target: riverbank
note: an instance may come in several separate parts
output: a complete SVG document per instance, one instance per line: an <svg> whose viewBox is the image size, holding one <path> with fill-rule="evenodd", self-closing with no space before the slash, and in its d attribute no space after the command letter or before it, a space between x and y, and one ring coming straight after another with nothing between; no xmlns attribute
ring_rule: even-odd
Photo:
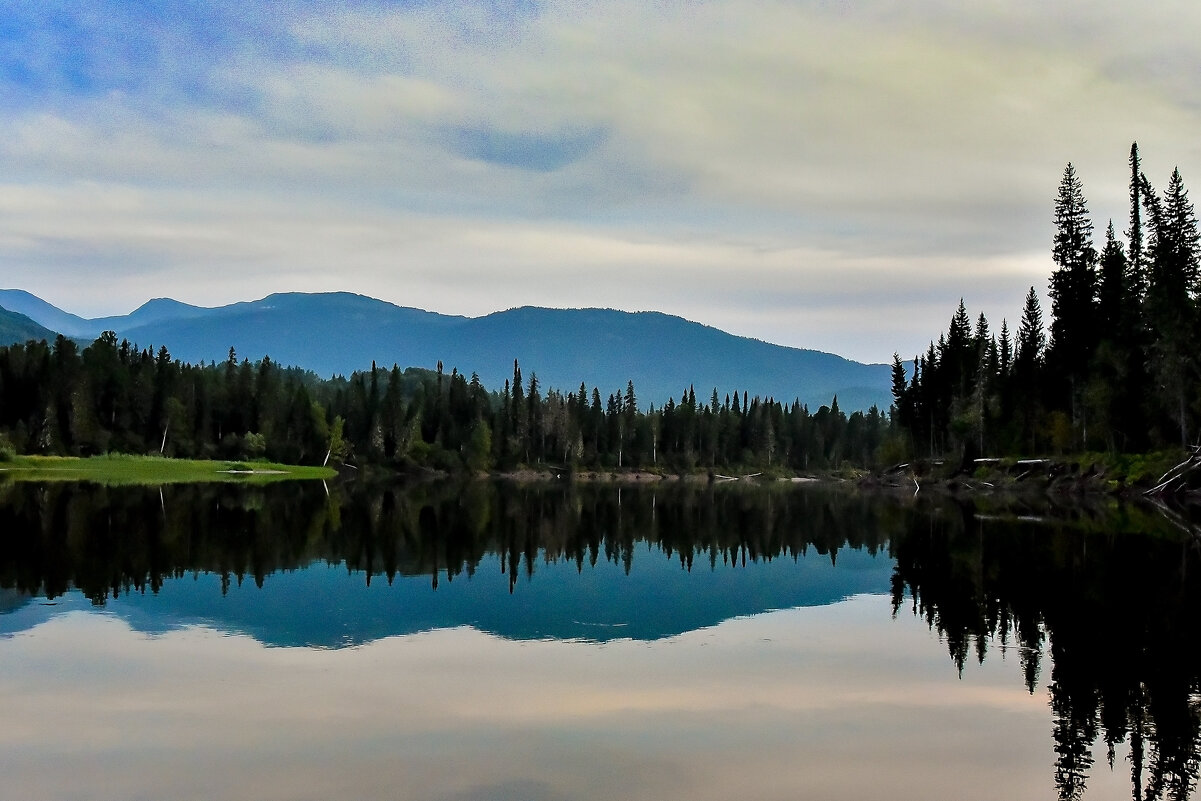
<svg viewBox="0 0 1201 801"><path fill-rule="evenodd" d="M110 485L156 485L178 483L231 482L246 483L265 483L286 480L330 479L336 477L336 471L326 467L288 465L273 463L175 459L165 457L113 454L93 457L68 457L19 455L0 463L0 480L31 481L86 481Z"/></svg>
<svg viewBox="0 0 1201 801"><path fill-rule="evenodd" d="M763 484L786 483L798 484L807 483L850 483L858 480L866 472L861 470L841 470L822 473L798 475L776 471L764 472L722 474L709 471L677 472L631 469L566 471L551 468L523 468L507 471L482 472L475 474L476 478L497 480L516 483L570 482L590 484L645 484L668 483L696 485L731 483L759 483Z"/></svg>
<svg viewBox="0 0 1201 801"><path fill-rule="evenodd" d="M925 490L959 493L1040 493L1056 495L1105 495L1133 498L1160 489L1160 494L1189 495L1201 492L1201 473L1194 480L1186 474L1166 487L1164 481L1189 462L1189 456L1181 451L1164 451L1145 454L1109 454L1087 453L1061 457L1005 458L980 458L963 465L952 465L948 460L919 460L895 465L863 475L858 482L863 487L919 492Z"/></svg>
<svg viewBox="0 0 1201 801"><path fill-rule="evenodd" d="M1144 454L1110 454L1088 453L1060 457L1006 458L981 458L960 466L947 460L918 460L873 470L846 468L795 474L781 471L716 473L712 471L676 472L661 470L620 469L567 471L555 468L525 468L476 474L480 477L519 483L570 481L582 483L649 484L664 482L707 483L751 482L760 483L822 483L854 485L864 489L914 493L924 491L958 494L1003 493L1022 495L1099 496L1136 497L1160 488L1160 494L1201 497L1201 456L1196 456L1196 474L1183 474L1181 467L1189 462L1189 456L1180 450ZM1169 476L1179 476L1167 486L1162 486Z"/></svg>

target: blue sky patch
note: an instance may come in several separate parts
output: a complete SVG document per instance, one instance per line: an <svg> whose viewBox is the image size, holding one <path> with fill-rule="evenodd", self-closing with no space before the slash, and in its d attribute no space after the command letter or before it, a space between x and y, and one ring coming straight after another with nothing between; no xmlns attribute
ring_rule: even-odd
<svg viewBox="0 0 1201 801"><path fill-rule="evenodd" d="M535 172L552 172L585 158L604 141L606 134L602 128L593 128L583 131L542 134L534 132L506 132L491 128L460 128L455 130L452 139L452 147L459 154L471 159Z"/></svg>

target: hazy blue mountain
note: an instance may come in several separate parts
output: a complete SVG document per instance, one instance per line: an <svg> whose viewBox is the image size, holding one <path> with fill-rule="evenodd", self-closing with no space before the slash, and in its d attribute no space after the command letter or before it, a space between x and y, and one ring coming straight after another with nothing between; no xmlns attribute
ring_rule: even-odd
<svg viewBox="0 0 1201 801"><path fill-rule="evenodd" d="M91 321L70 313L65 312L49 303L26 291L17 289L0 289L0 306L9 311L23 315L45 328L70 336L83 336L94 335Z"/></svg>
<svg viewBox="0 0 1201 801"><path fill-rule="evenodd" d="M127 315L88 319L64 311L26 291L17 289L0 289L0 307L24 315L42 326L71 337L92 338L107 330L125 329L167 320L178 320L212 313L218 310L194 306L170 299L162 298L151 300Z"/></svg>
<svg viewBox="0 0 1201 801"><path fill-rule="evenodd" d="M25 315L0 306L0 346L18 343L23 343L29 340L46 340L52 342L56 336L55 332L47 329Z"/></svg>
<svg viewBox="0 0 1201 801"><path fill-rule="evenodd" d="M815 409L838 395L843 408L866 408L873 403L888 408L890 371L886 365L864 365L830 354L781 346L737 336L701 324L657 312L625 312L603 309L565 310L525 307L501 312L469 321L471 354L482 363L508 368L506 374L480 378L489 386L511 374L512 356L519 354L525 381L535 370L542 385L570 389L585 381L588 387L599 386L605 398L609 391L621 391L632 378L640 402L662 405L669 396L678 400L691 385L700 402L706 402L715 387L723 400L726 392L743 391L788 402L798 398ZM450 365L468 354L462 351L443 361Z"/></svg>
<svg viewBox="0 0 1201 801"><path fill-rule="evenodd" d="M325 376L369 368L371 363L432 368L441 360L446 372L476 373L489 389L500 390L512 375L514 358L519 359L525 383L535 372L543 389L574 390L582 382L600 389L603 397L623 390L632 379L641 405L662 404L693 386L699 402L707 402L715 386L723 399L727 392L742 391L787 402L797 398L814 409L838 396L841 408L887 407L891 400L889 365L864 365L832 354L768 344L658 312L631 313L606 309L554 309L523 307L474 318L438 314L347 293L310 294L286 293L209 310L167 300L154 300L127 316L85 321L89 337L109 329L145 348L165 345L174 357L191 362L224 361L231 346L239 356L256 360L266 355L284 365L299 365ZM32 318L45 324L63 312L28 302Z"/></svg>
<svg viewBox="0 0 1201 801"><path fill-rule="evenodd" d="M147 325L169 320L184 320L210 314L215 310L191 305L167 298L157 298L149 301L127 315L92 319L87 321L91 326L89 333L93 336L107 330L127 329L143 325Z"/></svg>

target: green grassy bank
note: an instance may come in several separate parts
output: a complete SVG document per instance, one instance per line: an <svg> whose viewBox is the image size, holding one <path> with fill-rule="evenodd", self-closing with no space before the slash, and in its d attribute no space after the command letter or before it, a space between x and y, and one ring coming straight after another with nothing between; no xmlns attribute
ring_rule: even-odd
<svg viewBox="0 0 1201 801"><path fill-rule="evenodd" d="M324 467L285 465L276 463L193 460L115 454L87 458L40 456L14 456L6 461L0 461L0 480L41 481L87 481L111 485L158 485L172 483L221 482L264 483L285 480L304 480L333 478L337 475L333 469Z"/></svg>

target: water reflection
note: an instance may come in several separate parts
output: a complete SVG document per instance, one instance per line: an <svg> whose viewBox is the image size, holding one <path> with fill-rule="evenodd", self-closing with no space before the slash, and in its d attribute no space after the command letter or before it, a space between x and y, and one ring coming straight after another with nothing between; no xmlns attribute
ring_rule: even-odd
<svg viewBox="0 0 1201 801"><path fill-rule="evenodd" d="M210 629L183 629L146 639L110 617L69 613L0 643L0 698L4 698L6 726L0 728L0 798L461 799L621 799L723 801L733 798L895 799L899 800L1044 798L1052 791L1045 701L1015 688L1001 659L946 682L946 657L920 621L890 621L887 596L859 596L844 603L769 613L654 642L512 641L462 627L384 639L351 649L265 649L246 636L221 636Z"/></svg>
<svg viewBox="0 0 1201 801"><path fill-rule="evenodd" d="M1082 799L1093 764L1092 746L1099 740L1105 743L1109 768L1114 769L1116 745L1128 741L1132 798L1188 798L1196 787L1201 749L1201 671L1194 650L1201 634L1201 588L1197 580L1197 540L1172 536L1160 520L1130 517L1135 511L1124 507L1114 518L1090 516L1024 522L1016 517L980 520L971 507L961 507L962 518L932 515L928 531L895 539L894 611L909 606L943 636L961 673L972 652L983 663L990 642L1014 643L1020 652L1023 677L1033 694L1041 671L1040 658L1047 641L1052 662L1049 692L1053 716L1056 781L1061 799Z"/></svg>
<svg viewBox="0 0 1201 801"><path fill-rule="evenodd" d="M862 592L887 593L892 565L880 552L885 529L867 504L855 518L844 495L730 491L528 488L512 490L487 483L463 487L373 488L349 486L329 495L302 486L257 488L175 487L121 491L92 486L10 486L10 502L0 506L0 525L12 534L0 544L0 584L58 600L69 587L131 619L148 606L139 597L152 592L155 617L173 622L216 622L271 644L335 646L464 623L511 638L656 639L770 609L831 603ZM262 592L241 592L250 582Z"/></svg>
<svg viewBox="0 0 1201 801"><path fill-rule="evenodd" d="M874 743L873 759L907 748L895 738L917 737L978 772L971 795L987 798L991 772L1007 797L1047 794L1036 785L1015 794L1011 773L965 752L967 744L936 730L929 707L952 703L985 716L960 735L979 748L992 740L982 729L1002 725L993 759L1002 764L1038 736L997 721L1049 705L1052 721L1026 768L1049 778L1062 799L1113 797L1113 774L1130 772L1124 792L1135 799L1188 799L1196 786L1201 748L1201 668L1191 653L1201 627L1196 543L1150 510L1110 505L1096 507L892 498L800 488L668 487L504 487L484 483L456 486L316 488L296 485L119 490L83 485L0 485L0 633L51 632L75 619L57 611L102 603L134 627L170 639L199 623L275 645L358 645L429 630L440 655L420 668L387 660L392 671L429 670L462 683L424 688L445 702L480 683L498 698L513 691L457 667L456 657L520 684L568 716L542 722L579 737L573 717L591 714L569 702L603 661L620 680L601 696L587 695L596 715L664 706L674 718L635 729L654 743L696 704L733 692L743 696L735 719L705 717L702 725L750 732L759 706L776 710L758 723L822 753L814 732L852 731L867 744L874 726L894 739ZM499 779L440 797L572 797L560 784L498 770ZM672 638L674 656L660 665L664 681L639 688L637 642ZM807 760L806 770L828 782L826 798L878 796L894 785L844 778L845 789ZM893 636L906 619L936 634L952 663L944 671L928 663L930 642ZM768 610L829 604L853 596L856 601L809 612L801 633L769 615L717 624ZM500 635L500 641L540 639L538 665L481 642L476 631ZM883 720L920 698L922 725L906 736L902 720ZM581 639L621 650L614 663L580 648ZM717 652L730 659L726 673L697 669ZM745 634L773 619L766 649ZM788 730L780 715L788 709L807 722ZM962 694L986 675L989 692ZM939 797L934 776L926 775L926 797ZM871 713L854 705L879 692ZM686 740L702 736L683 727L671 735ZM701 737L720 759L713 733ZM844 704L841 719L822 704ZM929 772L938 764L909 755ZM393 653L380 641L370 653ZM478 723L480 710L459 713ZM454 743L476 736L459 730Z"/></svg>

